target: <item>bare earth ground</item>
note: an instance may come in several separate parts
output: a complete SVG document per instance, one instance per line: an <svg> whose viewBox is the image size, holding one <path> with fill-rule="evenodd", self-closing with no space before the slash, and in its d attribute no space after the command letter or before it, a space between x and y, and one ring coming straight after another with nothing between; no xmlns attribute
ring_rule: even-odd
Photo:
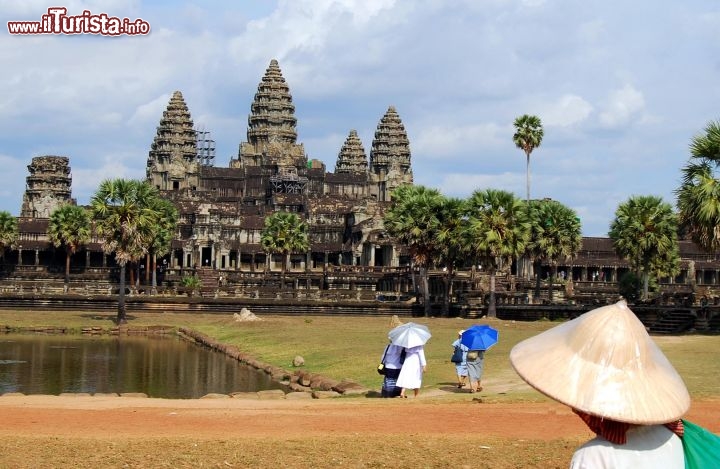
<svg viewBox="0 0 720 469"><path fill-rule="evenodd" d="M517 467L567 467L572 451L579 443L592 437L591 433L567 407L552 402L536 403L484 403L472 399L447 401L439 392L412 399L347 398L301 400L231 399L176 400L94 396L0 396L0 467L418 467L494 468ZM720 433L720 399L693 401L687 419Z"/></svg>

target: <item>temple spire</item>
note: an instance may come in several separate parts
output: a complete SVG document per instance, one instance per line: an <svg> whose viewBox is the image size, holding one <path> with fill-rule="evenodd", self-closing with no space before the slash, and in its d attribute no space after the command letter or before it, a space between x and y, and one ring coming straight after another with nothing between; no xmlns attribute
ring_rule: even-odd
<svg viewBox="0 0 720 469"><path fill-rule="evenodd" d="M394 168L398 170L402 173L411 173L410 162L411 157L408 138L403 124L394 106L390 106L378 125L375 134L370 155L370 170L376 173L387 172Z"/></svg>
<svg viewBox="0 0 720 469"><path fill-rule="evenodd" d="M356 130L351 130L339 153L335 169L335 173L367 173L368 165L366 154Z"/></svg>
<svg viewBox="0 0 720 469"><path fill-rule="evenodd" d="M247 138L249 143L256 146L261 143L277 142L294 144L297 138L295 110L289 88L283 76L277 61L272 59L259 85L252 104L248 124Z"/></svg>

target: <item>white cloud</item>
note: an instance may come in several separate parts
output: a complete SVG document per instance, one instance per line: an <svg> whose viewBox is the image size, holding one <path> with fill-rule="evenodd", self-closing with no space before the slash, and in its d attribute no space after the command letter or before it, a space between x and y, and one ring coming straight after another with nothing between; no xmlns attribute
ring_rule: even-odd
<svg viewBox="0 0 720 469"><path fill-rule="evenodd" d="M626 84L623 88L613 91L608 98L599 117L602 125L606 127L617 127L625 125L636 119L641 118L645 107L645 101L642 92L635 89L632 85Z"/></svg>
<svg viewBox="0 0 720 469"><path fill-rule="evenodd" d="M544 125L552 127L552 126L567 127L581 123L586 120L593 110L593 106L581 97L571 94L567 94L560 97L558 101L550 105L541 112L541 118Z"/></svg>
<svg viewBox="0 0 720 469"><path fill-rule="evenodd" d="M167 107L171 96L170 92L159 96L150 101L137 106L132 116L128 119L128 123L133 126L140 125L148 125L152 123L158 124L163 114Z"/></svg>

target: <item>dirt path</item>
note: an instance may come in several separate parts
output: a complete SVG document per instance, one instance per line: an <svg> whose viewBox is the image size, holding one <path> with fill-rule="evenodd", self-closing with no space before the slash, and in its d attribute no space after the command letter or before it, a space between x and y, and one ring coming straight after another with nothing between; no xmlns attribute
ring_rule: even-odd
<svg viewBox="0 0 720 469"><path fill-rule="evenodd" d="M325 399L303 400L220 399L176 400L117 397L61 396L0 396L0 436L46 436L115 438L152 436L187 437L202 439L275 436L280 428L284 436L367 435L411 433L425 435L455 435L476 433L503 438L543 440L591 437L590 432L567 407L553 403L487 404L470 400L446 402L434 397L411 399ZM694 401L687 418L716 432L720 432L720 400Z"/></svg>

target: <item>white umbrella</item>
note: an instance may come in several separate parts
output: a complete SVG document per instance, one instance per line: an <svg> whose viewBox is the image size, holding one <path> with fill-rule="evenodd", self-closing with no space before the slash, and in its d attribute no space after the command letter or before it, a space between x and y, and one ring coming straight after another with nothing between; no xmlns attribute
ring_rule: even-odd
<svg viewBox="0 0 720 469"><path fill-rule="evenodd" d="M393 328L389 333L388 336L391 342L395 345L407 348L410 348L423 345L428 341L431 336L431 334L427 326L411 322L409 322Z"/></svg>

